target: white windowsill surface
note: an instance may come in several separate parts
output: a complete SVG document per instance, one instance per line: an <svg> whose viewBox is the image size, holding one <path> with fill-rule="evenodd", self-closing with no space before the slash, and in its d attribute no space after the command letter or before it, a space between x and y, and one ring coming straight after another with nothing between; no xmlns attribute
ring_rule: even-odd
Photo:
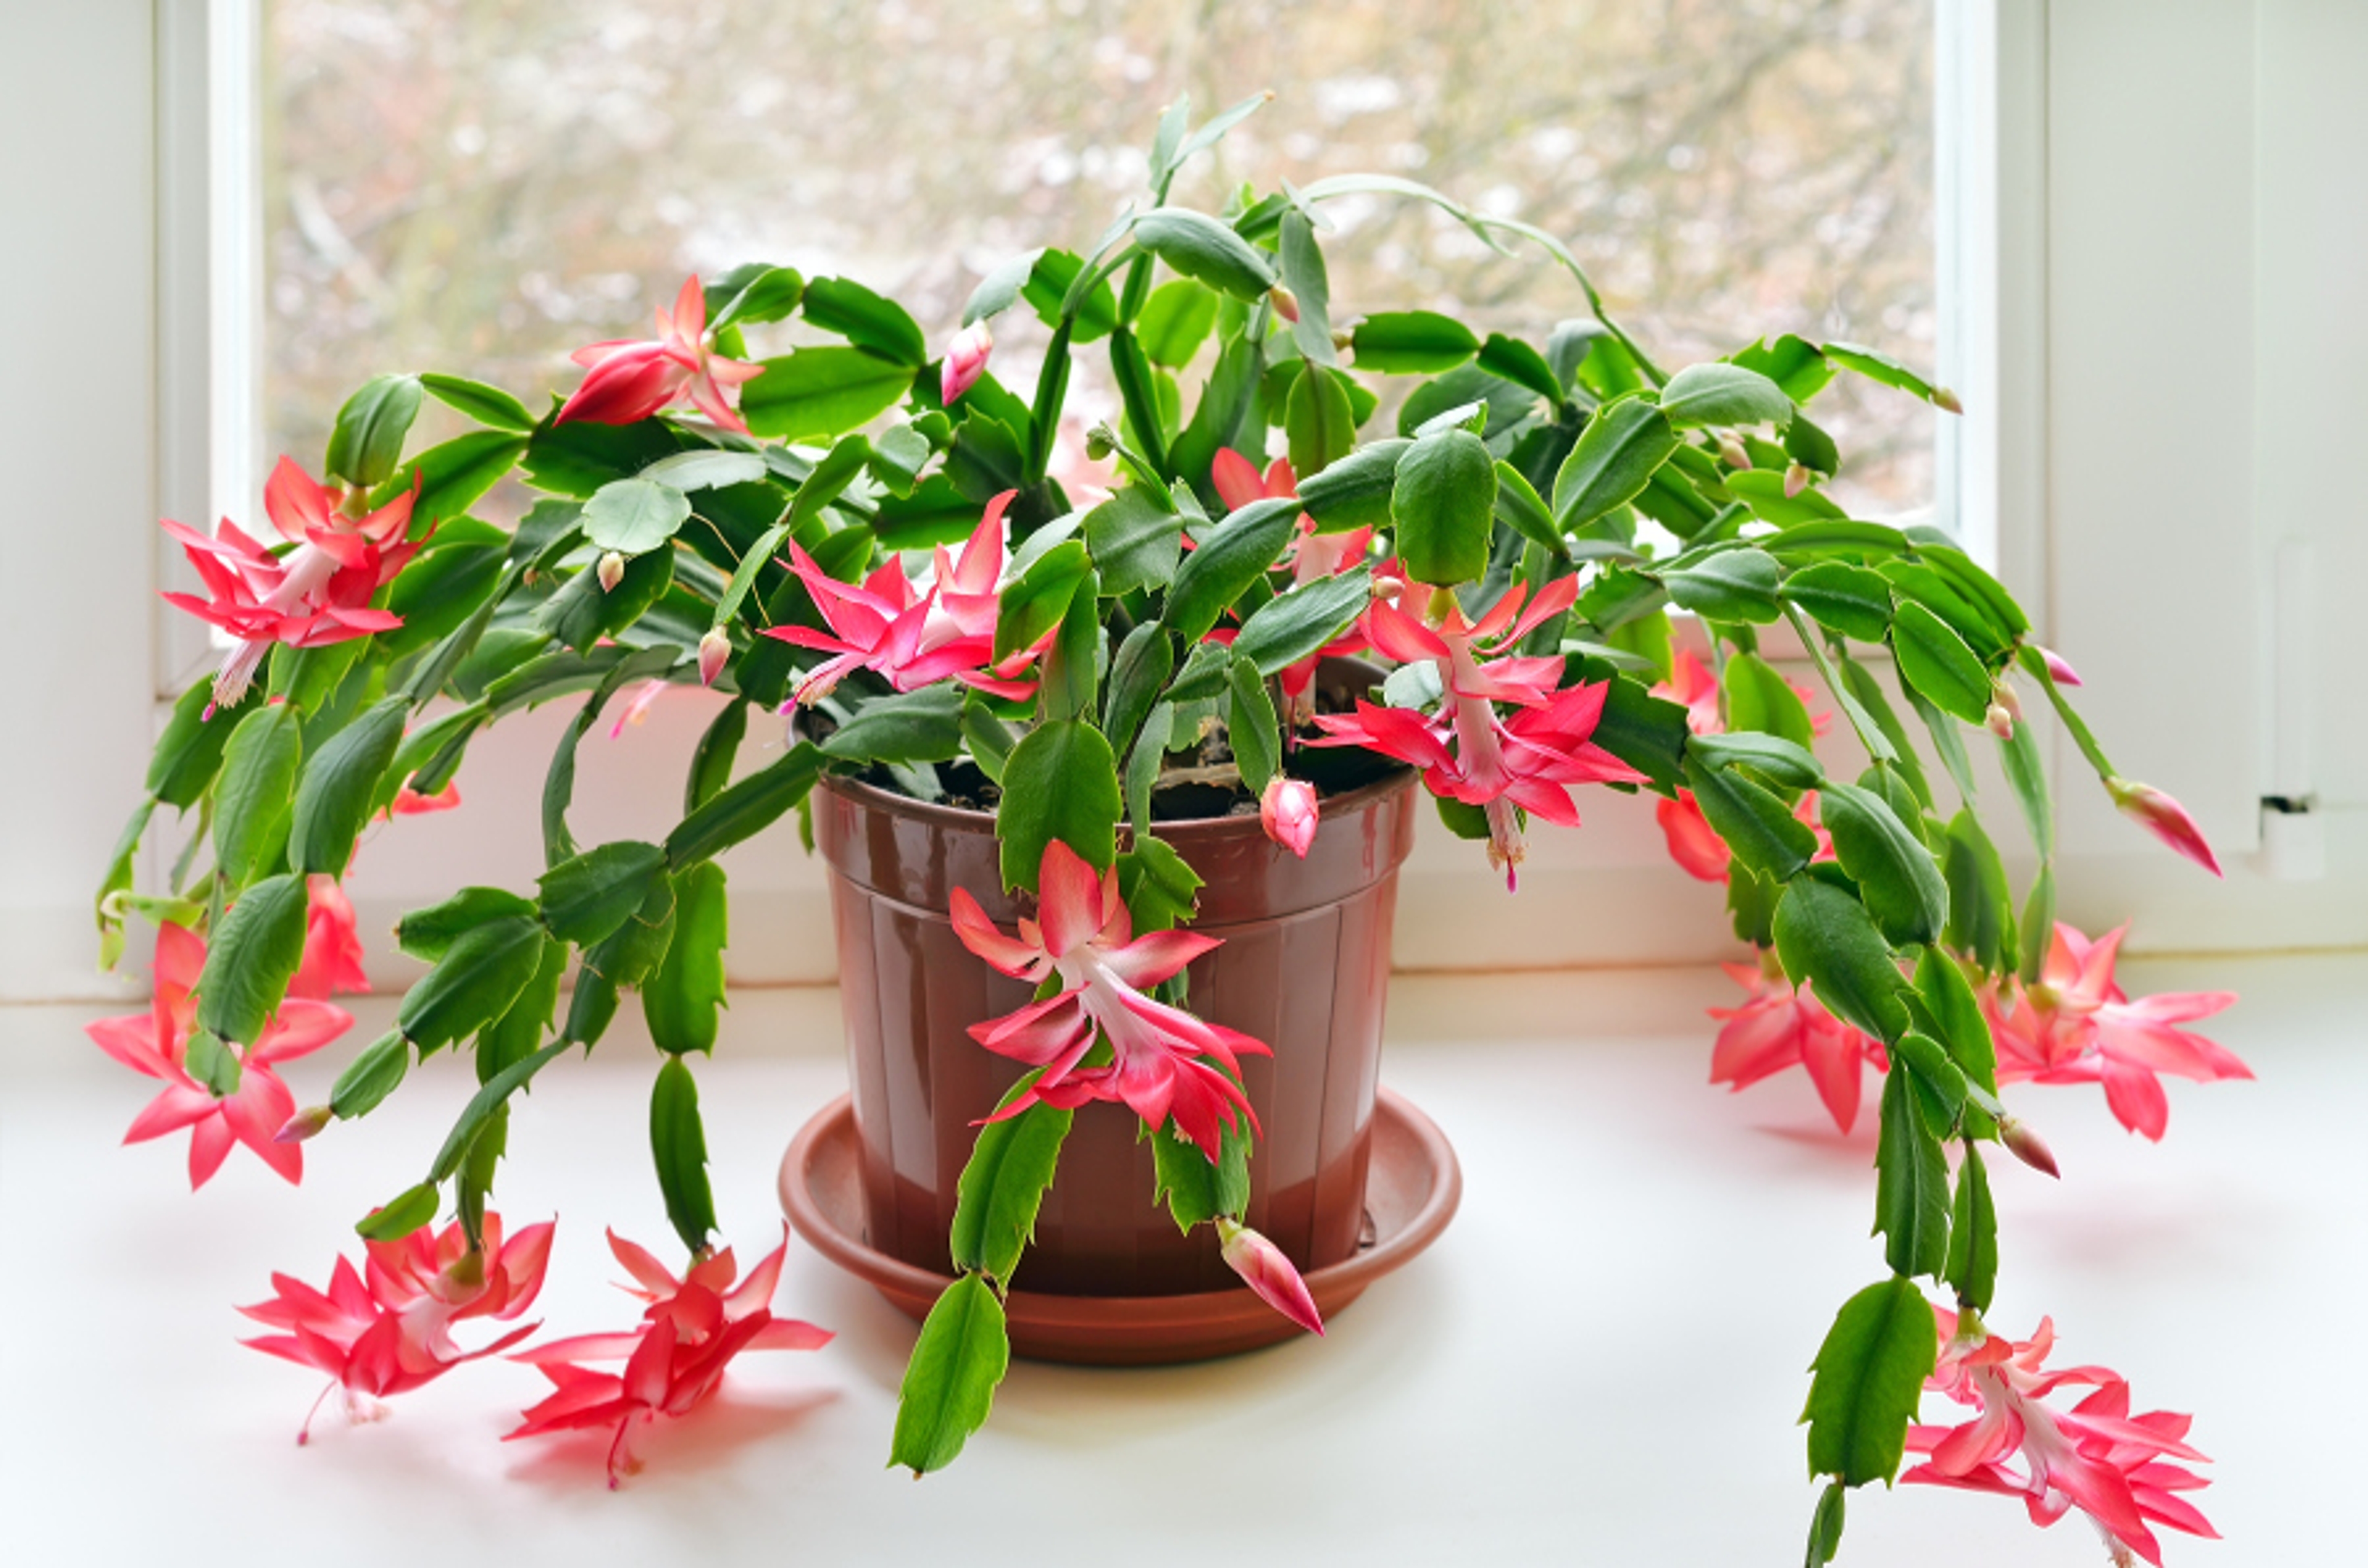
<svg viewBox="0 0 2368 1568"><path fill-rule="evenodd" d="M287 1189L242 1150L202 1194L185 1191L183 1139L118 1148L146 1088L82 1040L87 1006L0 1009L0 1247L10 1263L0 1323L0 1560L28 1563L245 1563L283 1552L341 1563L976 1562L1793 1562L1813 1503L1796 1428L1807 1362L1835 1305L1882 1271L1869 1217L1872 1099L1856 1138L1836 1138L1797 1073L1735 1096L1703 1085L1712 1028L1699 1010L1732 995L1714 971L1400 977L1392 995L1385 1078L1439 1119L1463 1159L1463 1210L1433 1250L1338 1317L1329 1338L1201 1367L1116 1373L1017 1363L988 1428L952 1470L919 1484L882 1468L910 1324L795 1241L776 1306L839 1331L823 1352L745 1357L717 1403L643 1443L649 1468L615 1496L603 1490L598 1439L496 1441L542 1380L504 1362L463 1368L361 1427L326 1414L307 1449L290 1441L319 1381L233 1343L275 1267L319 1282L355 1215L401 1187L432 1150L469 1085L439 1060L370 1119L315 1142L304 1187ZM2060 1153L2065 1187L1996 1162L2006 1267L1993 1324L2019 1335L2055 1312L2066 1365L2098 1360L2132 1376L2139 1407L2190 1410L2218 1481L2199 1498L2229 1545L2165 1535L2171 1564L2329 1561L2360 1442L2325 1374L2351 1361L2351 1309L2368 1283L2368 1154L2351 1121L2368 1096L2367 957L2124 962L2131 992L2228 986L2246 997L2214 1035L2254 1063L2259 1084L2175 1087L2166 1145L2123 1134L2093 1089L2022 1089L2015 1098ZM516 1115L500 1205L516 1224L558 1213L559 1239L538 1316L554 1335L628 1325L600 1226L671 1248L644 1153L650 1054L630 1014L590 1062L560 1064ZM773 1172L791 1132L845 1085L835 992L818 987L739 993L717 1061L700 1066L723 1223L748 1259L779 1236ZM2037 1532L2011 1500L1907 1487L1853 1497L1845 1564L2099 1564L2102 1551L2078 1518ZM390 1006L369 1000L357 1034L288 1074L309 1100Z"/></svg>

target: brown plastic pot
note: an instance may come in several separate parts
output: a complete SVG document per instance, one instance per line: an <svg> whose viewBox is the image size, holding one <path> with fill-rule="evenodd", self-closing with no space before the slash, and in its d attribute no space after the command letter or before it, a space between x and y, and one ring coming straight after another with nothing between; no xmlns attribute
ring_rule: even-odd
<svg viewBox="0 0 2368 1568"><path fill-rule="evenodd" d="M1189 970L1190 1005L1197 1014L1269 1043L1273 1058L1245 1057L1245 1088L1264 1129L1254 1156L1247 1222L1277 1242L1304 1271L1342 1262L1356 1253L1366 1221L1365 1200L1398 868L1413 846L1413 774L1403 771L1322 802L1320 826L1304 863L1267 838L1256 815L1158 824L1155 828L1204 880L1195 929L1224 942ZM825 777L813 797L815 839L830 871L869 1247L924 1270L950 1272L948 1233L975 1128L1023 1070L975 1043L966 1029L1028 1003L1030 988L994 971L960 944L947 917L951 890L966 888L1006 929L1030 906L1002 892L991 815L918 801L846 778ZM1234 1287L1209 1226L1184 1237L1155 1198L1153 1154L1123 1107L1093 1105L1079 1111L1014 1285L1033 1293L1160 1297Z"/></svg>

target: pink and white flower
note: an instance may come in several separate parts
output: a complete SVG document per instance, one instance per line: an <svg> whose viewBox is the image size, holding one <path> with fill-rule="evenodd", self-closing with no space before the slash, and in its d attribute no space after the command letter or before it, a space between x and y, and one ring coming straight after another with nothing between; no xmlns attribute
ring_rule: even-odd
<svg viewBox="0 0 2368 1568"><path fill-rule="evenodd" d="M2044 1318L2032 1340L2018 1343L1991 1335L1975 1320L1934 1308L1941 1351L1927 1389L1975 1410L1974 1417L1955 1426L1912 1425L1906 1446L1927 1460L1906 1471L1901 1481L2020 1496L2035 1525L2050 1526L2076 1506L2091 1519L2118 1568L2129 1568L2134 1556L2160 1568L2160 1547L2150 1527L2158 1525L2211 1540L2218 1536L2199 1510L2176 1494L2209 1484L2207 1479L2169 1461L2210 1462L2185 1441L2192 1417L2165 1411L2132 1415L2129 1383L2112 1370L2093 1366L2051 1370L2044 1366L2055 1342L2052 1322ZM2092 1389L2068 1411L2044 1403L2060 1389Z"/></svg>
<svg viewBox="0 0 2368 1568"><path fill-rule="evenodd" d="M936 552L932 580L918 593L894 553L859 587L833 579L792 540L791 569L805 584L830 631L791 625L766 628L765 636L834 655L810 671L795 690L792 702L809 706L824 699L845 676L857 669L871 669L902 693L951 678L1005 698L1025 699L1035 691L1035 682L1020 678L1044 644L995 661L993 648L1004 564L1003 516L1016 491L996 496L957 558L939 546Z"/></svg>
<svg viewBox="0 0 2368 1568"><path fill-rule="evenodd" d="M358 936L356 913L335 877L315 873L307 879L308 903L307 930L300 968L289 985L289 996L323 1002L336 994L368 994L371 989L363 966L367 955Z"/></svg>
<svg viewBox="0 0 2368 1568"><path fill-rule="evenodd" d="M1999 1082L2102 1083L2112 1112L2126 1128L2159 1142L2167 1127L2168 1099L2157 1075L2167 1074L2200 1082L2252 1078L2252 1073L2239 1059L2214 1042L2178 1027L2217 1014L2237 1000L2233 993L2167 994L2131 1001L2113 979L2113 968L2126 925L2094 941L2068 924L2058 923L2039 982L2027 987L2010 978L1984 997L1998 1049Z"/></svg>
<svg viewBox="0 0 2368 1568"><path fill-rule="evenodd" d="M1710 1017L1723 1021L1713 1050L1709 1081L1740 1090L1796 1064L1804 1069L1839 1131L1850 1131L1860 1107L1864 1067L1872 1065L1878 1074L1887 1070L1887 1056L1880 1041L1833 1017L1805 986L1795 989L1770 953L1763 952L1759 965L1722 964L1730 978L1750 994L1749 1000L1732 1009L1710 1008Z"/></svg>
<svg viewBox="0 0 2368 1568"><path fill-rule="evenodd" d="M299 1142L278 1142L276 1135L296 1112L293 1096L273 1069L277 1064L316 1051L347 1030L353 1016L324 1001L290 996L263 1028L258 1039L238 1052L240 1074L236 1090L220 1098L191 1076L186 1065L198 1008L194 989L205 965L205 941L184 926L160 925L155 954L152 1007L148 1013L97 1020L85 1028L91 1040L114 1059L165 1085L132 1122L122 1140L127 1143L148 1141L186 1128L191 1131L188 1168L192 1190L200 1187L218 1171L234 1143L244 1143L290 1184L301 1183L303 1160Z"/></svg>
<svg viewBox="0 0 2368 1568"><path fill-rule="evenodd" d="M751 433L737 410L740 386L762 373L765 367L716 355L707 341L704 291L695 274L684 283L671 311L662 307L655 312L657 336L655 340L611 340L586 346L571 358L589 369L584 381L562 406L555 423L635 424L686 398L718 426L746 436Z"/></svg>
<svg viewBox="0 0 2368 1568"><path fill-rule="evenodd" d="M278 555L223 518L211 539L169 518L160 525L182 547L207 590L207 597L167 591L160 597L238 640L213 682L212 708L233 708L243 699L273 644L314 648L400 627L402 619L370 603L409 560L416 546L406 538L416 489L364 516L350 516L332 493L283 456L265 488L266 515L293 549Z"/></svg>
<svg viewBox="0 0 2368 1568"><path fill-rule="evenodd" d="M2217 876L2224 875L2212 848L2195 820L2172 796L2152 786L2114 778L2104 782L2117 809L2175 852Z"/></svg>
<svg viewBox="0 0 2368 1568"><path fill-rule="evenodd" d="M1321 1336L1325 1333L1320 1312L1300 1272L1280 1247L1261 1233L1224 1215L1215 1220L1223 1259L1261 1300L1304 1330Z"/></svg>
<svg viewBox="0 0 2368 1568"><path fill-rule="evenodd" d="M648 1304L641 1324L631 1331L575 1336L531 1347L509 1358L535 1366L555 1385L555 1392L529 1410L506 1440L586 1427L614 1427L607 1465L610 1488L641 1467L632 1449L634 1436L661 1418L686 1415L714 1394L731 1360L746 1350L819 1348L835 1335L802 1321L774 1317L769 1308L788 1247L786 1226L782 1244L735 1283L738 1267L729 1247L699 1258L679 1280L645 1249L609 1233L610 1249L634 1282L624 1289ZM620 1372L595 1370L584 1362L623 1361Z"/></svg>
<svg viewBox="0 0 2368 1568"><path fill-rule="evenodd" d="M1577 597L1577 578L1565 578L1543 590L1523 609L1527 587L1512 587L1476 622L1467 622L1450 594L1433 592L1434 624L1426 624L1387 599L1376 599L1362 619L1372 646L1399 663L1430 662L1439 672L1443 696L1436 712L1382 707L1360 699L1352 715L1317 717L1326 737L1313 744L1362 745L1421 767L1432 793L1484 809L1490 830L1490 864L1504 869L1510 888L1525 851L1517 808L1568 827L1580 824L1572 788L1592 782L1642 782L1645 776L1591 741L1610 688L1607 683L1556 689L1565 665L1561 656L1521 656L1507 652L1531 630L1569 608ZM1501 700L1518 708L1510 721L1499 717L1494 705Z"/></svg>
<svg viewBox="0 0 2368 1568"><path fill-rule="evenodd" d="M1100 876L1064 843L1048 843L1041 864L1038 917L1019 919L1017 937L1003 935L967 891L956 888L950 898L952 926L966 949L1002 972L1037 985L1057 976L1061 990L1002 1017L972 1026L969 1032L990 1051L1042 1070L1028 1091L987 1119L1005 1119L1040 1102L1071 1109L1098 1099L1125 1103L1153 1130L1170 1119L1214 1163L1224 1132L1244 1116L1258 1124L1240 1085L1240 1054L1271 1054L1264 1043L1150 998L1145 993L1221 943L1218 939L1178 929L1134 936L1114 869ZM1080 1066L1098 1040L1107 1040L1113 1056L1106 1066Z"/></svg>
<svg viewBox="0 0 2368 1568"><path fill-rule="evenodd" d="M553 1229L550 1221L528 1227L505 1243L498 1213L484 1216L484 1252L472 1251L457 1221L437 1234L427 1226L397 1241L367 1243L367 1277L341 1256L324 1292L283 1273L272 1275L273 1300L238 1309L244 1315L282 1332L242 1342L254 1348L326 1373L334 1380L321 1397L342 1388L350 1421L376 1420L384 1412L378 1401L423 1385L463 1362L492 1355L528 1336L537 1325L523 1326L475 1350L462 1351L450 1336L451 1324L479 1316L512 1321L530 1307L541 1286ZM306 1442L317 1399L297 1439Z"/></svg>
<svg viewBox="0 0 2368 1568"><path fill-rule="evenodd" d="M1330 534L1318 532L1314 517L1301 517L1286 559L1295 586L1339 574L1365 561L1373 531L1368 528ZM1262 478L1253 463L1235 449L1221 448L1212 462L1212 483L1229 510L1236 510L1259 499L1296 497L1295 476L1287 458L1272 460ZM1361 620L1315 653L1280 671L1278 678L1284 700L1283 722L1286 734L1315 718L1315 680L1324 658L1354 655L1369 647Z"/></svg>
<svg viewBox="0 0 2368 1568"><path fill-rule="evenodd" d="M950 408L976 383L985 372L994 346L989 322L981 319L962 329L954 338L941 362L940 402Z"/></svg>
<svg viewBox="0 0 2368 1568"><path fill-rule="evenodd" d="M1291 850L1298 858L1304 859L1312 844L1319 823L1320 808L1314 788L1305 782L1278 774L1270 778L1260 798L1260 823L1269 839Z"/></svg>

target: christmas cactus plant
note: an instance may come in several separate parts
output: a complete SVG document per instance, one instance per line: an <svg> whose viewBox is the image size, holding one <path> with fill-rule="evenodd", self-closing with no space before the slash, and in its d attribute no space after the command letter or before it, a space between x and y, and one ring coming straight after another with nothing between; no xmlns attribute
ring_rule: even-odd
<svg viewBox="0 0 2368 1568"><path fill-rule="evenodd" d="M1568 249L1397 177L1339 177L1202 211L1170 203L1170 181L1256 101L1194 128L1179 106L1160 121L1149 194L1083 252L1030 252L981 282L940 357L906 311L860 283L758 265L685 284L649 340L587 347L580 383L539 414L507 392L450 375L381 376L345 405L316 479L283 458L264 498L278 540L170 524L206 591L168 597L227 635L226 663L176 706L98 904L109 962L133 913L158 924L154 1012L94 1027L98 1044L166 1086L131 1136L189 1129L196 1182L242 1142L294 1181L306 1141L371 1111L428 1055L470 1050L480 1084L416 1183L360 1221L369 1268L340 1263L325 1293L279 1276L260 1346L326 1371L359 1403L415 1385L467 1358L448 1330L532 1302L551 1228L504 1234L490 1205L512 1097L564 1056L596 1046L632 992L656 1045L652 1153L687 1269L614 1242L649 1307L639 1328L525 1350L558 1387L519 1431L614 1426L613 1475L638 1425L696 1405L741 1348L813 1346L825 1335L769 1313L778 1251L743 1278L716 1235L692 1062L717 1041L727 926L722 852L795 813L825 771L994 810L1003 879L1035 912L1007 930L957 890L951 920L967 949L1038 995L970 1032L1027 1072L981 1122L950 1241L956 1272L913 1350L892 1452L917 1473L947 1464L983 1421L1008 1359L1002 1304L1076 1114L1138 1118L1176 1223L1215 1227L1226 1259L1279 1312L1319 1330L1309 1291L1281 1252L1242 1223L1258 1123L1239 1063L1269 1045L1196 1017L1181 973L1214 939L1192 931L1197 877L1155 830L1155 800L1181 778L1304 857L1329 792L1410 767L1453 829L1515 883L1530 818L1576 826L1580 785L1652 793L1682 868L1725 884L1750 998L1724 1017L1713 1077L1740 1086L1798 1062L1847 1128L1868 1066L1882 1073L1873 1211L1886 1273L1846 1302L1816 1357L1805 1418L1816 1506L1810 1560L1833 1556L1846 1489L1896 1476L2021 1494L2041 1523L2079 1507L2121 1553L2157 1560L2154 1525L2203 1533L2182 1416L2134 1415L2113 1373L2044 1369L2050 1331L2017 1343L1987 1328L1998 1254L1986 1152L2054 1166L2008 1095L2016 1082L2100 1082L2125 1122L2160 1136L2160 1073L2237 1076L2236 1059L2181 1028L2226 997L2126 998L2112 982L2113 947L2055 925L2052 812L2026 700L2052 708L2117 804L2194 860L2211 853L2169 798L2118 777L2069 700L2075 678L1995 578L1942 531L1852 519L1825 492L1843 458L1809 410L1831 378L1857 375L1953 412L1952 394L1875 350L1786 335L1668 371L1610 318ZM506 715L580 699L543 782L544 873L532 888L468 887L400 922L399 945L431 966L319 1107L298 1108L271 1064L325 1045L352 1021L329 997L362 986L342 879L374 818L450 806L472 741ZM1349 195L1416 199L1565 271L1588 312L1535 343L1331 291L1320 239L1326 204ZM724 699L689 759L683 818L661 842L579 843L569 816L579 744L609 710L672 686L706 687ZM2020 906L1974 802L1970 743L1993 744L2041 860ZM197 831L163 888L134 891L135 851L157 805L195 814ZM1022 310L1051 334L1025 397L995 377L993 324ZM1073 367L1102 360L1123 414L1063 449ZM1317 663L1356 653L1373 673L1350 701L1319 700ZM405 456L427 397L481 427ZM540 496L510 528L469 514L508 479ZM1807 696L1776 671L1760 639L1784 637L1823 688ZM770 759L735 767L752 722L789 724ZM1977 1411L1954 1429L1917 1424L1927 1391ZM1830 726L1866 761L1847 778L1818 754ZM805 340L766 357L749 345L795 320Z"/></svg>

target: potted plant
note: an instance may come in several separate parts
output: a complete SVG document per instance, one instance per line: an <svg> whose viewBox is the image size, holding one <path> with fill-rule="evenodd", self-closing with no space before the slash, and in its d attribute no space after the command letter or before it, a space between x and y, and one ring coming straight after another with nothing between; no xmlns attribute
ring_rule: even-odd
<svg viewBox="0 0 2368 1568"><path fill-rule="evenodd" d="M1308 1279L1359 1248L1395 869L1411 835L1414 786L1513 883L1530 817L1574 824L1580 785L1653 793L1680 865L1726 884L1736 933L1761 955L1722 1035L1714 1074L1739 1086L1798 1061L1846 1125L1866 1065L1883 1071L1875 1216L1889 1272L1845 1303L1817 1356L1808 1407L1816 1562L1834 1554L1847 1487L1907 1477L2022 1494L2043 1523L2078 1506L2122 1552L2157 1558L2152 1525L2200 1531L2183 1417L2130 1414L2125 1382L1986 1328L1998 1255L1984 1147L2053 1169L2044 1144L2001 1096L2019 1079L2101 1081L2126 1121L2160 1135L2158 1072L2235 1076L2242 1065L2180 1028L2223 999L2129 1001L2111 983L2112 949L2054 926L2050 804L2023 699L2052 706L2119 806L2194 860L2212 856L2175 801L2114 773L2013 598L1942 532L1850 519L1823 492L1842 459L1806 407L1834 375L1860 375L1953 411L1952 395L1875 350L1786 335L1668 373L1621 328L1553 237L1395 177L1346 177L1198 210L1169 202L1169 183L1256 101L1194 127L1180 105L1160 120L1148 196L1083 252L1033 251L985 279L939 358L905 310L859 283L757 265L684 287L651 340L586 347L581 384L540 415L504 391L443 374L381 376L344 406L318 481L283 459L266 496L283 544L173 525L207 591L169 597L232 638L221 676L177 704L98 903L110 962L134 912L157 922L155 1009L93 1028L102 1046L167 1085L133 1136L191 1127L195 1181L242 1142L295 1179L303 1141L371 1110L433 1051L472 1049L481 1085L420 1180L359 1221L370 1261L318 1291L281 1278L262 1346L328 1370L356 1401L401 1390L518 1337L461 1352L452 1324L522 1312L539 1286L548 1226L507 1238L489 1205L511 1097L569 1050L592 1048L633 992L657 1046L652 1154L688 1268L615 1243L649 1308L636 1330L523 1351L556 1385L520 1430L614 1425L613 1478L638 1425L698 1404L737 1351L827 1337L769 1312L778 1251L743 1277L716 1240L691 1060L716 1041L727 924L722 851L798 812L833 865L872 1244L936 1287L908 1370L892 1451L918 1473L947 1464L985 1418L1008 1359L1013 1281L1082 1296L1205 1292L1227 1267L1293 1326L1321 1326ZM432 966L320 1107L299 1109L271 1068L350 1022L327 998L359 979L340 879L372 817L445 805L474 736L504 715L581 694L543 787L545 871L532 891L469 887L401 922L398 941ZM1569 274L1590 312L1531 344L1429 312L1336 306L1317 236L1325 203L1355 192L1433 202L1492 244L1527 244ZM700 685L726 699L690 758L683 819L662 841L580 845L568 820L578 744L609 706ZM2044 861L2021 911L1971 801L1965 733L1989 731ZM1124 414L1086 436L1103 494L1056 473L1072 368L1105 358ZM1827 771L1808 706L1759 649L1793 633L1868 767L1853 779ZM197 813L198 835L162 890L132 889L134 853L158 804ZM1051 339L1024 399L991 373L993 322L1018 308L1042 317ZM482 427L405 457L414 415L431 396ZM511 529L467 515L510 475L542 495ZM781 755L733 778L753 718L792 716ZM757 358L748 337L793 318L834 339ZM1927 1387L1976 1411L1956 1429L1914 1424ZM1282 959L1279 932L1315 923L1328 939ZM1064 1150L1093 1175L1058 1187Z"/></svg>

